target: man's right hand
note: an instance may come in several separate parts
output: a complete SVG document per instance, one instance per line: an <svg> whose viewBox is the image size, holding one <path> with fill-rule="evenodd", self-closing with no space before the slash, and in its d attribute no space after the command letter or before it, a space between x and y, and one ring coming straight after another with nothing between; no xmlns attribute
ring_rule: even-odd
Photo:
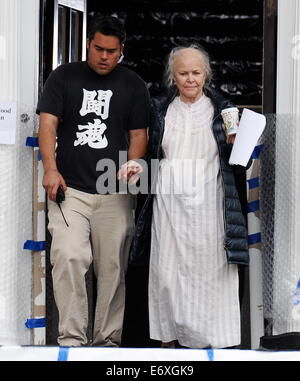
<svg viewBox="0 0 300 381"><path fill-rule="evenodd" d="M64 191L64 193L67 189L67 188L66 184L61 174L55 169L51 169L44 172L43 180L42 184L48 195L50 199L51 200L55 202L56 200L56 195L58 187L61 185Z"/></svg>

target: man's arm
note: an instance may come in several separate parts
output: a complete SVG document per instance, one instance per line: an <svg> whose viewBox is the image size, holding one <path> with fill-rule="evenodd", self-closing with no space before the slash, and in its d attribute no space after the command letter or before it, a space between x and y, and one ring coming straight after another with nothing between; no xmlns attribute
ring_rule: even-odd
<svg viewBox="0 0 300 381"><path fill-rule="evenodd" d="M63 178L57 169L56 162L55 148L56 146L56 133L59 122L59 118L51 114L47 113L41 112L40 116L39 133L38 131L39 146L41 154L44 169L43 186L47 192L51 200L55 202L57 190L60 184L65 192L67 188L65 182Z"/></svg>
<svg viewBox="0 0 300 381"><path fill-rule="evenodd" d="M129 130L130 142L128 153L128 160L132 160L140 158L144 156L145 156L147 149L147 130L145 129L137 129L133 130Z"/></svg>
<svg viewBox="0 0 300 381"><path fill-rule="evenodd" d="M144 157L146 153L147 149L147 143L148 139L147 134L147 129L135 129L135 130L129 130L130 142L128 153L128 161L122 165L120 170L118 172L117 177L120 181L121 177L125 183L129 182L136 183L139 177L138 174L143 171L142 165L134 160Z"/></svg>

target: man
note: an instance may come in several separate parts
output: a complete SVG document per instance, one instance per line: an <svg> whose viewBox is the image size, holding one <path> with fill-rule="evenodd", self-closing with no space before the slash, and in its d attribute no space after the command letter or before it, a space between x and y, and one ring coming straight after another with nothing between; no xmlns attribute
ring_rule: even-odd
<svg viewBox="0 0 300 381"><path fill-rule="evenodd" d="M125 274L134 227L133 212L133 195L118 192L118 186L109 190L96 181L105 173L102 163L114 163L119 168L119 152L128 152L128 160L140 158L146 153L150 101L147 88L143 80L136 74L127 68L118 64L122 58L125 39L125 33L122 23L114 17L108 17L97 17L92 20L88 34L88 62L76 62L62 65L52 72L47 81L37 109L40 114L39 143L44 169L43 185L48 194L49 230L52 236L51 257L54 294L59 313L59 330L58 343L62 346L79 346L87 344L86 332L88 323L88 310L85 275L92 261L97 281L97 296L94 322L93 345L104 346L120 346L125 300ZM65 201L61 204L65 221L55 200L60 186L65 193Z"/></svg>

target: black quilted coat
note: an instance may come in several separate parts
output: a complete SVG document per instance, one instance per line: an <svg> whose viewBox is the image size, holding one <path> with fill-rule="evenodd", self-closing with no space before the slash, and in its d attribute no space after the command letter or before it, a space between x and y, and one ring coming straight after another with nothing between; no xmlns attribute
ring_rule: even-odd
<svg viewBox="0 0 300 381"><path fill-rule="evenodd" d="M244 216L242 212L239 196L235 184L235 178L233 170L245 170L245 167L235 166L230 166L228 163L232 145L226 143L226 137L222 127L222 119L220 114L222 109L235 106L232 103L225 99L217 92L211 90L204 93L210 98L214 106L213 132L218 147L220 162L220 166L223 183L224 195L224 219L225 227L224 248L226 252L228 263L233 264L248 265L249 259L247 236L247 230ZM152 207L153 195L151 191L155 185L155 180L155 176L150 187L148 195L138 195L138 207L136 213L136 224L135 235L132 244L130 254L130 262L133 262L141 258L149 256L151 233ZM147 159L148 163L153 159L161 159L163 156L161 146L164 130L164 119L168 106L177 94L173 91L173 95L156 97L152 99L152 103L151 122L149 130L149 139ZM199 230L199 236L202 234Z"/></svg>

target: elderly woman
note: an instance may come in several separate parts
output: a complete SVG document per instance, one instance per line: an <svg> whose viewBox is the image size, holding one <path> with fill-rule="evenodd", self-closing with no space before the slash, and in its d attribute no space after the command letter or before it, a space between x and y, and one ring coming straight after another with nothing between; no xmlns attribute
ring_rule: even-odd
<svg viewBox="0 0 300 381"><path fill-rule="evenodd" d="M151 241L149 276L149 306L150 338L163 342L161 347L175 347L175 342L184 347L197 348L213 347L220 348L235 346L240 344L240 312L238 286L238 265L248 265L247 232L235 183L233 168L228 163L232 144L228 144L222 124L221 111L234 105L209 88L211 72L208 54L201 48L194 45L188 47L178 47L172 50L169 56L166 72L168 76L170 90L168 95L153 99L152 122L149 132L149 159L160 159L151 193L147 196L136 224L136 232L131 251L132 260L144 252Z"/></svg>

